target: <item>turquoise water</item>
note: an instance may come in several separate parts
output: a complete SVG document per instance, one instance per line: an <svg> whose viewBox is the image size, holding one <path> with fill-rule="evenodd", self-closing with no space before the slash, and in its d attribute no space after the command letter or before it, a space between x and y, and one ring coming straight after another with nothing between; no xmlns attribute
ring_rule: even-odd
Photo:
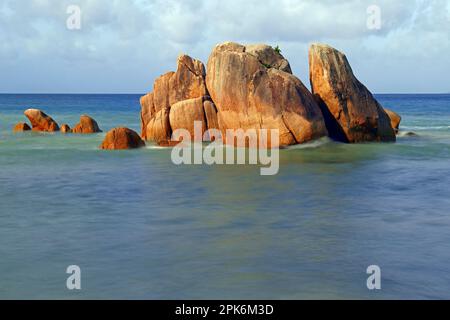
<svg viewBox="0 0 450 320"><path fill-rule="evenodd" d="M139 95L0 95L0 298L113 299L199 299L203 298L270 299L348 298L381 299L450 298L450 95L378 95L379 102L403 114L402 133L396 144L344 145L325 140L281 151L280 172L275 176L260 176L258 166L174 166L170 159L170 150L150 147L141 150L112 152L97 150L105 134L86 136L34 133L12 134L11 129L16 122L24 121L23 111L30 107L43 109L59 123L75 124L81 114L87 113L96 119L103 130L122 125L139 130ZM75 292L66 289L66 267L79 264L82 271L82 290ZM366 286L368 265L380 265L382 272L382 291L369 291ZM417 133L416 138L405 135L408 130Z"/></svg>

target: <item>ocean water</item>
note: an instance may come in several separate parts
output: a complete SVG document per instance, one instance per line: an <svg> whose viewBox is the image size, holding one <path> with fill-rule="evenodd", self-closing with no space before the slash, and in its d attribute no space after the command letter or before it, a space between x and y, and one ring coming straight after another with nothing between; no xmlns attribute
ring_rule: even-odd
<svg viewBox="0 0 450 320"><path fill-rule="evenodd" d="M105 134L84 136L30 133L13 134L11 129L16 122L24 121L23 111L30 107L43 109L59 123L75 124L81 114L88 114L95 118L104 131L117 126L126 126L139 131L139 95L0 95L0 299L47 299L309 299L314 298L335 299L450 299L450 95L378 95L379 102L404 116L398 143L347 145L324 140L280 151L280 174L273 176L260 176L258 166L174 166L170 159L170 150L152 147L131 151L102 151L98 148ZM368 291L366 268L371 265L379 265L382 273L382 290ZM68 265L80 265L82 290L70 292L66 287ZM412 130L417 136L405 135Z"/></svg>

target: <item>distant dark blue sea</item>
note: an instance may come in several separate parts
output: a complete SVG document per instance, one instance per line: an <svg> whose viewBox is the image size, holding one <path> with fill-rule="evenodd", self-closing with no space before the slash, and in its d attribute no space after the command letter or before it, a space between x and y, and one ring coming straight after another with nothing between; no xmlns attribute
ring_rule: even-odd
<svg viewBox="0 0 450 320"><path fill-rule="evenodd" d="M306 299L450 299L450 95L376 95L380 103L403 116L398 143L349 145L322 140L280 151L280 172L274 176L261 176L258 166L176 166L170 160L170 150L149 145L142 150L110 152L98 150L107 130L121 125L140 131L139 95L0 95L0 299L43 299ZM96 119L104 133L85 136L33 133L12 134L14 123L26 120L22 112L29 108L41 108L59 123L75 124L81 114L87 114ZM66 287L66 267L77 264L82 270L82 290L70 292ZM382 290L368 291L366 268L378 264L382 273Z"/></svg>

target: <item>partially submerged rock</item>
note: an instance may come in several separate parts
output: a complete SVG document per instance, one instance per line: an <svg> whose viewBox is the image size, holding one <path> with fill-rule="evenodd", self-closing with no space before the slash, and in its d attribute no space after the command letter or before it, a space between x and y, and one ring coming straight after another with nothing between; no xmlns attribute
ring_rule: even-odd
<svg viewBox="0 0 450 320"><path fill-rule="evenodd" d="M102 132L99 127L96 121L92 118L87 115L82 115L80 118L80 122L72 129L72 133L79 134L90 134Z"/></svg>
<svg viewBox="0 0 450 320"><path fill-rule="evenodd" d="M217 109L218 124L221 130L232 129L279 129L279 142L272 142L272 146L277 145L290 145L302 143L328 135L322 113L312 95L299 79L291 74L289 65L285 58L269 46L254 45L246 46L230 42L216 45L208 61L206 81L208 91Z"/></svg>
<svg viewBox="0 0 450 320"><path fill-rule="evenodd" d="M42 111L38 109L29 109L24 112L25 115L29 120L32 126L32 130L34 131L51 132L59 131L59 127L57 123L49 116Z"/></svg>
<svg viewBox="0 0 450 320"><path fill-rule="evenodd" d="M310 78L312 91L322 109L330 136L337 140L354 143L372 141L395 141L395 134L389 117L371 93L354 75L346 56L337 50L327 45L313 44L309 49Z"/></svg>
<svg viewBox="0 0 450 320"><path fill-rule="evenodd" d="M186 55L179 56L177 71L167 73L155 80L153 91L141 98L141 136L145 139L165 144L172 139L173 132L178 129L186 129L192 137L196 136L194 121L202 121L201 134L207 133L211 129L219 129L225 141L227 129L257 131L276 129L279 133L279 141L269 142L271 146L285 146L303 143L329 135L334 139L345 142L388 141L395 141L395 133L398 129L400 118L388 117L389 110L385 111L366 87L357 80L345 56L337 50L326 45L313 45L310 49L310 79L314 95L293 75L288 61L281 55L280 51L267 45L259 44L245 46L231 41L215 46L208 60L207 71L201 62Z"/></svg>
<svg viewBox="0 0 450 320"><path fill-rule="evenodd" d="M21 122L23 123L19 123L14 126L13 131L14 132L19 132L30 131L31 129L31 127L26 123Z"/></svg>
<svg viewBox="0 0 450 320"><path fill-rule="evenodd" d="M411 137L418 137L419 135L417 133L413 132L405 132L400 134L402 135L400 136Z"/></svg>
<svg viewBox="0 0 450 320"><path fill-rule="evenodd" d="M65 124L63 124L62 126L61 124L60 132L63 133L71 133L72 131L69 125Z"/></svg>
<svg viewBox="0 0 450 320"><path fill-rule="evenodd" d="M110 130L107 134L103 142L100 147L101 149L108 150L120 150L140 148L145 146L145 143L136 132L130 129L121 127Z"/></svg>
<svg viewBox="0 0 450 320"><path fill-rule="evenodd" d="M402 119L400 115L390 109L384 108L384 109L386 113L389 117L391 121L391 126L394 130L397 135L399 131L399 127Z"/></svg>

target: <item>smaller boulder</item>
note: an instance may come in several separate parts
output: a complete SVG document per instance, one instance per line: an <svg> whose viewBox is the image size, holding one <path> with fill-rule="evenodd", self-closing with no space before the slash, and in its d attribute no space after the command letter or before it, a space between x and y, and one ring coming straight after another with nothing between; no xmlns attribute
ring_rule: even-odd
<svg viewBox="0 0 450 320"><path fill-rule="evenodd" d="M96 121L92 118L87 115L82 115L80 118L80 122L73 128L72 133L79 134L90 134L102 132L99 127Z"/></svg>
<svg viewBox="0 0 450 320"><path fill-rule="evenodd" d="M116 128L109 131L100 147L101 149L106 150L119 150L134 149L138 148L145 147L145 143L136 132L128 128L120 127L121 128Z"/></svg>
<svg viewBox="0 0 450 320"><path fill-rule="evenodd" d="M72 131L69 125L65 124L63 124L62 126L61 124L60 132L63 133L71 133Z"/></svg>
<svg viewBox="0 0 450 320"><path fill-rule="evenodd" d="M397 135L399 131L399 127L402 119L400 115L393 111L388 109L384 108L384 110L387 114L389 117L391 121L391 125L394 130Z"/></svg>
<svg viewBox="0 0 450 320"><path fill-rule="evenodd" d="M32 126L32 130L35 131L52 132L59 131L59 127L57 123L49 116L42 111L37 109L29 109L24 112L24 113L26 117L30 120Z"/></svg>
<svg viewBox="0 0 450 320"><path fill-rule="evenodd" d="M31 127L26 123L18 123L18 125L17 123L13 129L14 132L18 132L29 131L31 130Z"/></svg>

